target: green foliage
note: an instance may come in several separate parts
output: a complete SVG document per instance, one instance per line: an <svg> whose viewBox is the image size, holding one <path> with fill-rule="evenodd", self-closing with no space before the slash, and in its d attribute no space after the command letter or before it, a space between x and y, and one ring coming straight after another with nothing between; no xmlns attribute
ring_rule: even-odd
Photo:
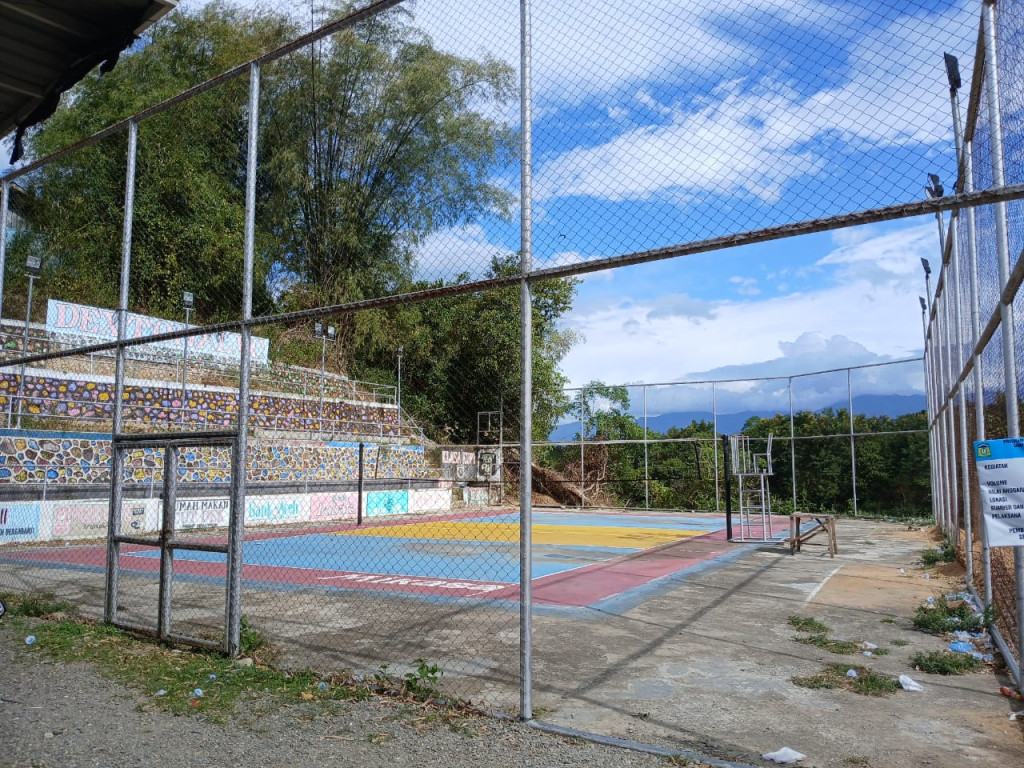
<svg viewBox="0 0 1024 768"><path fill-rule="evenodd" d="M830 629L819 621L812 617L803 617L794 614L789 616L787 620L789 625L798 631L819 634L827 633Z"/></svg>
<svg viewBox="0 0 1024 768"><path fill-rule="evenodd" d="M424 701L434 698L438 695L438 684L443 673L436 664L430 664L425 660L421 658L416 660L416 667L414 671L408 672L403 676L403 686L404 692L414 699L420 701Z"/></svg>
<svg viewBox="0 0 1024 768"><path fill-rule="evenodd" d="M912 665L923 672L944 675L958 675L976 671L983 667L983 663L969 654L956 653L948 651L925 652L916 653L911 660Z"/></svg>
<svg viewBox="0 0 1024 768"><path fill-rule="evenodd" d="M5 593L0 595L0 599L6 607L8 617L42 617L57 614L74 614L76 610L75 606L67 601L59 599L50 593L27 593L19 594Z"/></svg>
<svg viewBox="0 0 1024 768"><path fill-rule="evenodd" d="M811 635L799 636L792 638L798 642L815 646L832 653L842 655L848 655L860 652L860 648L858 643L853 641L843 641L830 639L826 634L812 634Z"/></svg>
<svg viewBox="0 0 1024 768"><path fill-rule="evenodd" d="M922 564L926 567L933 567L941 562L950 563L956 561L956 548L953 542L949 539L945 539L938 548L925 550L921 554L921 558Z"/></svg>
<svg viewBox="0 0 1024 768"><path fill-rule="evenodd" d="M846 664L828 664L818 675L791 678L791 682L798 686L813 689L844 689L861 695L882 696L899 691L901 687L898 681L890 676L874 672L863 666L850 666ZM857 677L847 677L847 672L850 668L857 672Z"/></svg>
<svg viewBox="0 0 1024 768"><path fill-rule="evenodd" d="M517 133L502 117L519 93L513 67L488 57L462 58L440 50L413 24L411 12L398 8L337 33L309 48L262 67L254 313L269 314L468 282L464 264L415 262L415 248L433 232L511 214L514 197L497 181L517 161ZM238 318L241 302L247 127L248 80L242 76L139 122L130 301L131 310L181 320L181 291L195 292L194 324ZM403 403L435 437L449 442L474 440L478 410L519 413L519 290L511 288L377 311L335 315L340 344L328 345L327 368L381 383L396 384L395 349L404 344ZM298 36L303 31L284 11L247 12L218 2L172 12L105 77L89 76L50 120L27 139L27 159L37 159ZM38 250L46 265L38 293L108 307L117 305L127 144L122 132L26 177L16 203L31 227L13 243L7 278L13 296L23 296L23 252ZM576 338L557 324L572 303L576 281L556 280L534 284L535 435L545 436L565 407L558 364ZM319 368L321 346L311 341L307 322L295 327L268 327L275 359ZM518 256L496 251L487 276L517 275ZM335 17L351 11L350 3L333 2L322 13ZM432 254L440 263L451 254Z"/></svg>
<svg viewBox="0 0 1024 768"><path fill-rule="evenodd" d="M947 600L945 596L940 596L931 604L927 603L921 604L917 609L912 621L914 627L924 632L935 634L942 634L947 632L958 631L979 632L994 619L991 610L978 616L967 602L959 601L952 605Z"/></svg>

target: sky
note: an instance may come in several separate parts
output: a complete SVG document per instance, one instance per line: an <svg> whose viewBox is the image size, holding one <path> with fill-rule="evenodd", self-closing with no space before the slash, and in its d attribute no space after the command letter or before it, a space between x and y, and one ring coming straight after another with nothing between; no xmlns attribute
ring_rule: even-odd
<svg viewBox="0 0 1024 768"><path fill-rule="evenodd" d="M924 198L926 173L936 172L950 188L956 175L950 108L942 53L959 56L966 104L980 4L972 2L799 2L768 0L715 4L670 0L602 0L581 13L579 4L550 0L534 4L534 261L539 266L571 263ZM561 367L575 387L597 378L610 384L775 376L915 357L923 351L919 295L925 294L921 257L940 263L938 228L935 217L919 218L823 233L587 275L564 325L582 336ZM515 65L518 53L515 3L495 3L506 12L460 14L459 25L443 23L457 3L440 1L416 6L416 18L442 47L462 54L482 49ZM461 264L484 264L494 248L516 249L518 230L485 221L434 235L422 248L422 261L433 265L456 253ZM896 366L861 375L860 392L904 394L923 391L923 380L914 367ZM684 410L710 398L696 387L656 391L651 411ZM778 405L777 384L746 387L745 403L750 409ZM830 404L845 385L822 387L812 405Z"/></svg>
<svg viewBox="0 0 1024 768"><path fill-rule="evenodd" d="M534 263L538 267L569 264L924 198L926 174L933 171L951 188L956 173L943 53L959 56L966 105L980 2L973 0L820 1L816 0L740 0L711 4L694 0L598 0L592 3L545 0L533 4L534 161L533 166ZM937 220L927 217L830 232L591 274L582 279L574 307L560 322L580 338L561 366L573 387L598 378L612 384L784 375L919 356L923 347L919 295L925 293L921 257L940 263ZM416 24L442 49L463 56L494 58L519 68L519 5L517 0L421 0L409 6ZM424 277L482 276L493 255L519 250L519 217L487 217L427 236L416 250L419 274ZM895 366L871 375L871 391L898 394L923 391L922 378ZM519 104L480 105L486 115L519 128ZM519 197L519 165L495 169L493 181ZM655 408L666 412L693 406L683 395L664 394ZM749 407L771 397L768 386L750 389Z"/></svg>

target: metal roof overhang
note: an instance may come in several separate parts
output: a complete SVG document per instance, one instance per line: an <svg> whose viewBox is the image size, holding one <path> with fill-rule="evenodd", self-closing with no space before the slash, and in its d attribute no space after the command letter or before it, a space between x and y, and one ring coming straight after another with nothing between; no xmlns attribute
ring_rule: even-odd
<svg viewBox="0 0 1024 768"><path fill-rule="evenodd" d="M50 117L59 103L60 95L74 85L96 66L102 64L105 71L113 67L120 53L131 45L143 31L176 6L176 0L0 0L0 139L16 128L24 129Z"/></svg>

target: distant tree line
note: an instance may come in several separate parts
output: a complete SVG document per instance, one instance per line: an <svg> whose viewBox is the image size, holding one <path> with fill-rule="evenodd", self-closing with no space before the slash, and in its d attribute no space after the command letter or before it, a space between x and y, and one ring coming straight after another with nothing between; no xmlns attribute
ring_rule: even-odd
<svg viewBox="0 0 1024 768"><path fill-rule="evenodd" d="M584 477L595 478L595 463L602 463L600 491L612 502L622 506L703 510L716 509L716 476L720 505L724 510L725 449L711 422L698 421L660 433L647 429L647 480L645 488L644 427L630 413L627 389L591 382L576 403L584 428ZM793 458L796 463L796 500L798 510L843 513L853 511L853 468L851 460L848 410L830 408L815 412L803 411L793 414L794 449L791 454L789 414L750 418L741 433L759 440L774 434L772 457L774 474L770 482L773 510L786 513L793 510ZM925 412L894 417L854 415L855 438L857 505L861 513L907 516L930 515L929 455ZM580 482L580 448L576 444L543 449L539 454L542 464L565 473L567 482ZM628 441L599 447L600 441Z"/></svg>

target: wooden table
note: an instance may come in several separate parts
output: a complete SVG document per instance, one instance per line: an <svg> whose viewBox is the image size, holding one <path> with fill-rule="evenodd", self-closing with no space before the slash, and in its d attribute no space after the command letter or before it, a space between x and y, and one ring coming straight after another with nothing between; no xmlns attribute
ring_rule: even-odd
<svg viewBox="0 0 1024 768"><path fill-rule="evenodd" d="M828 541L827 545L830 556L834 558L838 549L835 528L835 514L802 513L796 512L790 515L790 534L789 541L791 554L799 552L804 544L821 533L825 533ZM802 523L805 519L809 521L814 521L815 525L805 531L801 531Z"/></svg>

